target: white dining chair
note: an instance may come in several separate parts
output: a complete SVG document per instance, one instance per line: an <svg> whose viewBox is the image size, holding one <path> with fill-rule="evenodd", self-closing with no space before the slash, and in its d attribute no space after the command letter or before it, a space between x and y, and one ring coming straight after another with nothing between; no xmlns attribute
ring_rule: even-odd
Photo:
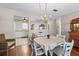
<svg viewBox="0 0 79 59"><path fill-rule="evenodd" d="M57 44L53 45L51 43L51 46L49 46L49 52L52 57L53 55L54 49L57 48L63 47L64 43L64 41L62 42L58 42Z"/></svg>
<svg viewBox="0 0 79 59"><path fill-rule="evenodd" d="M57 55L58 56L70 56L72 48L73 48L74 41L72 39L72 42L66 42L63 44L63 48L61 45L56 47L52 50L50 50L51 53L49 54L53 55L53 53Z"/></svg>
<svg viewBox="0 0 79 59"><path fill-rule="evenodd" d="M70 42L66 42L65 45L64 50L65 48L64 52L64 56L70 56L74 43L74 40L72 40L71 44Z"/></svg>
<svg viewBox="0 0 79 59"><path fill-rule="evenodd" d="M45 49L43 45L39 45L38 43L34 42L34 46L35 54L36 56L40 56L45 55Z"/></svg>

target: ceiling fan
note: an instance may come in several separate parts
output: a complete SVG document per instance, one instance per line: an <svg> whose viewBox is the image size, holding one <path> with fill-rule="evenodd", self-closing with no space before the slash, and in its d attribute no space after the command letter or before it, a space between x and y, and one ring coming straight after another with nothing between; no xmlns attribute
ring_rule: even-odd
<svg viewBox="0 0 79 59"><path fill-rule="evenodd" d="M29 18L27 17L23 17L23 21L26 22L30 21L29 20Z"/></svg>

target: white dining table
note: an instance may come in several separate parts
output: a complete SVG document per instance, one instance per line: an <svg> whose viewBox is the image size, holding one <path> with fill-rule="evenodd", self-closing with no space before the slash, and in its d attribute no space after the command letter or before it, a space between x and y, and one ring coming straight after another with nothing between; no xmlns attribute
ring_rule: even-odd
<svg viewBox="0 0 79 59"><path fill-rule="evenodd" d="M50 49L48 48L53 49L58 45L65 42L65 39L60 38L53 36L52 35L49 39L46 37L39 37L34 39L34 41L41 45L45 46L45 51L46 55L48 55L47 51Z"/></svg>

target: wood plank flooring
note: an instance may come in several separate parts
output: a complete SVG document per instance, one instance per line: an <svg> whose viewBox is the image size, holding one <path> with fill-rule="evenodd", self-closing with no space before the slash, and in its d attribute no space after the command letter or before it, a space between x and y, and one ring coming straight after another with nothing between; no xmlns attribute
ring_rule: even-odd
<svg viewBox="0 0 79 59"><path fill-rule="evenodd" d="M19 46L12 49L8 50L8 56L30 56L32 55L32 49L30 45L29 46L27 45L22 45L24 46ZM79 48L73 48L71 54L71 56L79 56ZM2 56L7 56L5 53L7 52L5 52L0 56L4 55Z"/></svg>
<svg viewBox="0 0 79 59"><path fill-rule="evenodd" d="M8 56L31 56L32 54L32 50L31 46L27 45L22 45L24 46L18 46L12 49L8 50Z"/></svg>
<svg viewBox="0 0 79 59"><path fill-rule="evenodd" d="M75 48L75 47L72 49L71 56L79 56L79 48Z"/></svg>

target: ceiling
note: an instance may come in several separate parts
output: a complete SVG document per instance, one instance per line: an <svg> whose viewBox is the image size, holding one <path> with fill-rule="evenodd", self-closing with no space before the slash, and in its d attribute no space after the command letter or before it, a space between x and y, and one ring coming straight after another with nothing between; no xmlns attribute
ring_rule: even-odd
<svg viewBox="0 0 79 59"><path fill-rule="evenodd" d="M45 4L43 3L0 3L0 6L3 7L4 7L16 10L28 13L33 14L37 16L38 15L39 16L44 14L45 8ZM79 3L47 3L47 15L49 15L49 17L54 17L68 14L79 10ZM55 12L53 11L53 9L57 9L59 11ZM41 5L41 11L40 9L39 5L40 7Z"/></svg>

